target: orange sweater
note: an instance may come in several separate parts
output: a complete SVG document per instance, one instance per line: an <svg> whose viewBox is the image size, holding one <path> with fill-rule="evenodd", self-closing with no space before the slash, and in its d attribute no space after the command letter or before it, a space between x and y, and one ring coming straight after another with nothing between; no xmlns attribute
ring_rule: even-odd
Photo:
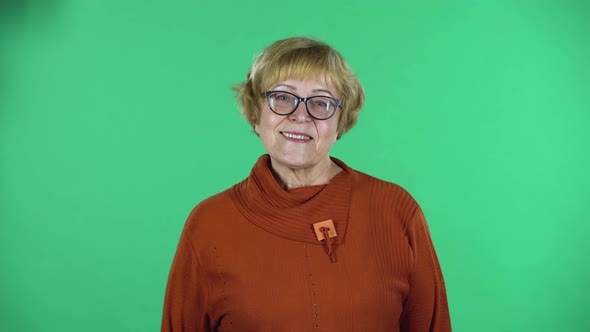
<svg viewBox="0 0 590 332"><path fill-rule="evenodd" d="M269 168L269 156L260 157L247 179L231 188L202 202L192 211L183 230L168 280L161 331L298 331L343 331L402 332L451 331L444 281L423 213L410 195L400 187L351 169L339 160L332 158L343 170L328 185L305 187L285 191L278 185ZM331 219L337 236L319 241L312 224Z"/></svg>

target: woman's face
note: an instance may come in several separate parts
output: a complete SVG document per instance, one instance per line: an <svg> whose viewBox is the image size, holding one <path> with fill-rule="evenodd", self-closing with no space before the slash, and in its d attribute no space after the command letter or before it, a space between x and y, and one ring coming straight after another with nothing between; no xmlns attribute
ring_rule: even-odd
<svg viewBox="0 0 590 332"><path fill-rule="evenodd" d="M329 151L337 139L337 128L339 116L339 110L330 118L326 120L317 120L311 117L307 111L305 103L300 102L296 110L288 116L276 115L270 109L265 99L261 106L260 122L254 128L271 158L274 166L285 166L292 169L299 169L310 168L324 162L329 162ZM315 80L309 81L288 80L280 83L270 89L289 92L304 98L314 96L327 96L337 98L335 88Z"/></svg>

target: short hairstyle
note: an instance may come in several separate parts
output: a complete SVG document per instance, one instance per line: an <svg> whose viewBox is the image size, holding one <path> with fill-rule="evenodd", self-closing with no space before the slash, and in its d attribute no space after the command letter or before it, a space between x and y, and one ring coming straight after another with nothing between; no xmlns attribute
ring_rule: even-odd
<svg viewBox="0 0 590 332"><path fill-rule="evenodd" d="M299 80L322 79L336 89L336 94L341 103L337 138L339 139L355 125L364 102L364 91L360 82L340 53L325 43L314 39L303 37L293 37L277 41L268 47L256 58L247 74L247 80L234 87L242 113L252 127L259 125L263 93L274 85L290 79Z"/></svg>

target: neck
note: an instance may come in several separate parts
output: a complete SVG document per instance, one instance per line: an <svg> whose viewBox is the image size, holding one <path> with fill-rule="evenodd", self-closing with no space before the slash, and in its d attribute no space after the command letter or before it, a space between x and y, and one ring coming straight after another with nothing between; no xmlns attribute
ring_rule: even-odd
<svg viewBox="0 0 590 332"><path fill-rule="evenodd" d="M271 168L275 177L283 189L291 189L301 187L319 185L328 184L332 178L336 176L342 169L329 158L311 167L303 168L291 168L274 161L271 157Z"/></svg>

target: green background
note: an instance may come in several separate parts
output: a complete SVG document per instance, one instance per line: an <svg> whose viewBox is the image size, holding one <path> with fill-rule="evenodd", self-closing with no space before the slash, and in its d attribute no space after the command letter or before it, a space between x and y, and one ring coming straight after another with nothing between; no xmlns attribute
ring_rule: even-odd
<svg viewBox="0 0 590 332"><path fill-rule="evenodd" d="M202 199L227 188L245 177L264 148L240 115L230 86L244 79L255 54L276 39L297 35L313 36L329 42L345 56L365 86L367 99L358 125L335 145L332 154L360 171L403 185L424 207L446 279L454 331L589 331L590 232L590 0L528 1L357 1L237 2L190 0L0 0L0 331L158 331L166 280L181 229L190 210Z"/></svg>

